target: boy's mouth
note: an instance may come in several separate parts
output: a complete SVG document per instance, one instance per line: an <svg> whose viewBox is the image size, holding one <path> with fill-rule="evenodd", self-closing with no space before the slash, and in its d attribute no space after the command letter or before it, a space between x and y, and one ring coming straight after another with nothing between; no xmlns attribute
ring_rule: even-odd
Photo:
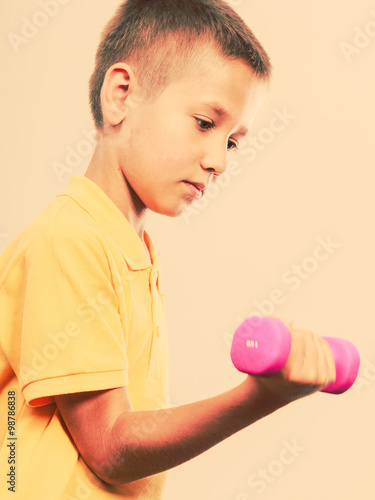
<svg viewBox="0 0 375 500"><path fill-rule="evenodd" d="M203 196L204 192L207 188L204 184L200 183L196 183L189 181L185 180L183 181L182 181L188 188L191 194L195 199L199 199Z"/></svg>
<svg viewBox="0 0 375 500"><path fill-rule="evenodd" d="M198 190L203 192L207 190L207 188L209 187L202 183L198 183L186 180L182 182L193 185Z"/></svg>

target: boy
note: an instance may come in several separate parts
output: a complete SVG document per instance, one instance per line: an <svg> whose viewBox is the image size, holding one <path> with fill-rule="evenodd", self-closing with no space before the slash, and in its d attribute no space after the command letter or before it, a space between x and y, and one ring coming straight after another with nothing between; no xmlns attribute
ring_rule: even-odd
<svg viewBox="0 0 375 500"><path fill-rule="evenodd" d="M97 53L96 67L90 82L90 101L98 135L97 147L85 176L72 178L66 192L59 196L14 239L0 257L1 367L1 408L16 406L17 423L2 431L1 470L9 470L9 441L16 460L6 485L2 482L2 497L11 498L14 489L19 499L102 499L119 498L162 499L166 471L194 457L243 428L292 401L315 392L335 379L334 359L327 343L312 333L291 328L292 350L284 370L269 379L249 376L237 387L211 399L168 409L164 306L159 284L158 262L152 242L144 228L148 210L176 217L194 200L202 197L210 181L225 171L228 152L243 138L261 102L266 83L270 77L270 64L267 54L238 15L222 0L127 0L106 28Z"/></svg>

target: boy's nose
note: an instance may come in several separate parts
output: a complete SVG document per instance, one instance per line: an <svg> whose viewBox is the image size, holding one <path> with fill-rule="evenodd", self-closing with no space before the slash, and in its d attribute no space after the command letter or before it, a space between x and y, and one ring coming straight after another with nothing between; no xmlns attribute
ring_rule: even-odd
<svg viewBox="0 0 375 500"><path fill-rule="evenodd" d="M227 156L228 152L226 148L220 148L216 147L211 149L210 151L205 154L201 161L202 168L206 170L212 174L220 175L224 173L226 169L227 163Z"/></svg>

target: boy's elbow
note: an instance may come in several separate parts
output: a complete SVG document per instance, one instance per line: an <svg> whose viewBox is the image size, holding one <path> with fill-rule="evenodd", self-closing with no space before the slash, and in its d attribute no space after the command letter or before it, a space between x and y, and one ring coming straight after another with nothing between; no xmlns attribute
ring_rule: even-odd
<svg viewBox="0 0 375 500"><path fill-rule="evenodd" d="M133 482L146 477L144 469L139 462L135 460L136 450L131 451L131 447L117 439L115 444L106 448L100 456L96 455L94 460L87 460L86 463L96 476L105 483L111 485L118 486Z"/></svg>
<svg viewBox="0 0 375 500"><path fill-rule="evenodd" d="M97 453L94 457L83 457L86 464L99 479L105 483L116 486L130 482L132 482L126 473L126 465L123 457L116 457L117 453L110 448L105 451L99 457Z"/></svg>
<svg viewBox="0 0 375 500"><path fill-rule="evenodd" d="M118 472L115 467L112 461L105 459L101 460L103 461L92 463L86 462L88 466L95 475L102 481L107 484L112 485L118 485L126 483L126 478L123 478L123 480L120 480Z"/></svg>

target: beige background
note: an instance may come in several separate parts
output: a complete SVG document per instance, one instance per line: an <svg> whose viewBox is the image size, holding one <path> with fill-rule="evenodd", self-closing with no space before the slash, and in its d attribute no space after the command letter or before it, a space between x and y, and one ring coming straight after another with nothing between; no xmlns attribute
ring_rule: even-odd
<svg viewBox="0 0 375 500"><path fill-rule="evenodd" d="M375 2L363 0L301 2L297 0L233 1L272 57L275 75L269 96L251 131L263 149L255 155L249 144L234 159L238 175L196 215L174 220L152 215L148 228L157 245L164 272L164 290L167 295L171 361L171 400L174 405L201 399L230 388L244 378L231 367L227 341L240 320L256 310L254 302L269 300L274 289L280 289L285 303L273 306L272 313L324 335L342 336L355 341L361 353L360 384L343 396L316 395L282 410L171 473L167 499L244 500L261 498L265 500L373 499L375 454L374 412L375 408L374 233ZM93 130L87 100L87 82L92 69L99 33L119 2L115 0L97 1L67 1L34 37L13 49L8 34L21 34L25 18L44 23L40 5L36 0L0 1L2 78L1 93L0 249L65 186L70 176L84 173L92 147L85 139L84 130ZM310 268L297 291L282 276L295 265L311 266L318 238L330 239L338 246L326 261ZM55 161L66 165L67 147L82 152L59 181L52 167ZM270 481L262 494L248 482L252 474L270 466ZM277 462L286 442L299 444L298 456L285 466ZM274 136L264 129L274 123L275 109L293 116ZM342 43L361 45L350 56L344 57ZM358 27L372 35L366 38L358 36Z"/></svg>

